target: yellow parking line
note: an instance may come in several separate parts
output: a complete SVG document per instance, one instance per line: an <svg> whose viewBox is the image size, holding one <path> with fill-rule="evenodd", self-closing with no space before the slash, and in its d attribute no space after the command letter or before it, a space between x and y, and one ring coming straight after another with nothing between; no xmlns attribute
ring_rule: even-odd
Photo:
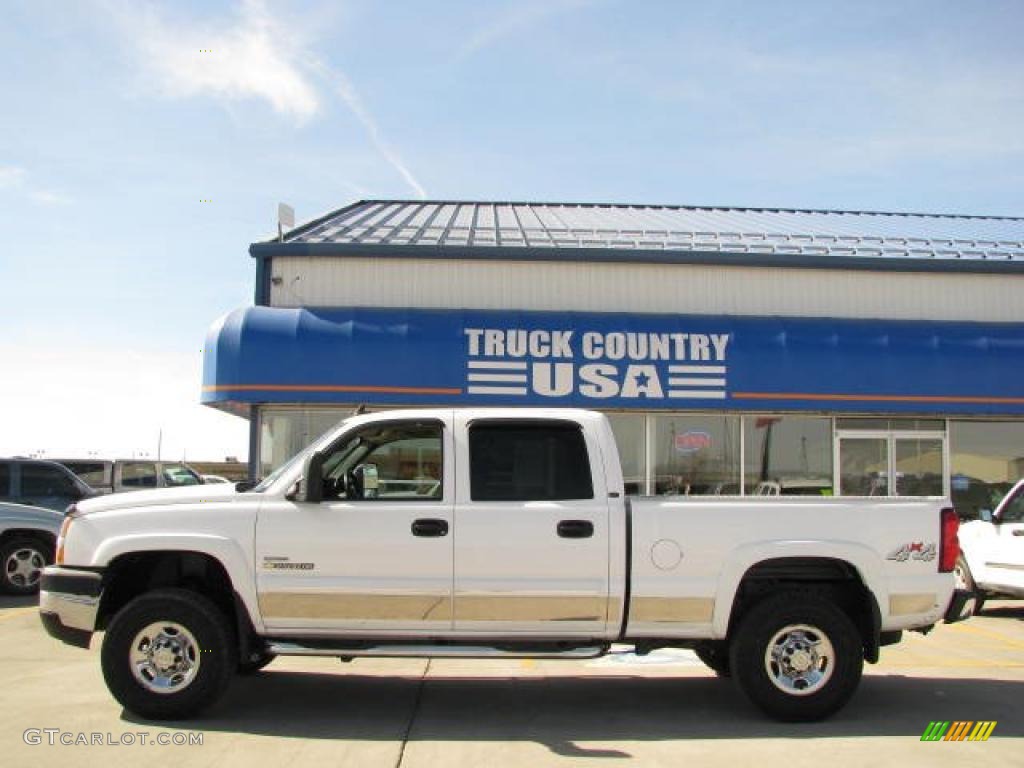
<svg viewBox="0 0 1024 768"><path fill-rule="evenodd" d="M0 613L0 620L2 620L38 611L38 607L34 606L25 607L16 609L12 609Z"/></svg>
<svg viewBox="0 0 1024 768"><path fill-rule="evenodd" d="M1024 642L1019 641L997 632L967 625L966 624L958 623L949 628L955 631L964 631L998 640L1007 645L1012 647L1024 649Z"/></svg>

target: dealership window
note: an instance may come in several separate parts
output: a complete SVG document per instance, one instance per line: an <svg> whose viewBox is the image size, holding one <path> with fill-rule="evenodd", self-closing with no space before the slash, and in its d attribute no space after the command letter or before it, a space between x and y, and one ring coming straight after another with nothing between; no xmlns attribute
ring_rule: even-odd
<svg viewBox="0 0 1024 768"><path fill-rule="evenodd" d="M647 458L646 453L646 416L642 414L629 414L611 413L608 417L615 437L625 484L625 494L630 495L646 495Z"/></svg>
<svg viewBox="0 0 1024 768"><path fill-rule="evenodd" d="M744 476L746 493L760 495L832 495L833 489L832 420L826 417L752 415L744 417Z"/></svg>
<svg viewBox="0 0 1024 768"><path fill-rule="evenodd" d="M718 414L651 415L654 467L654 493L658 495L707 495L738 494L740 490L740 420L738 416Z"/></svg>
<svg viewBox="0 0 1024 768"><path fill-rule="evenodd" d="M977 518L981 509L993 510L1010 488L1024 476L1024 421L950 421L951 496L960 517L967 519Z"/></svg>
<svg viewBox="0 0 1024 768"><path fill-rule="evenodd" d="M267 408L260 411L260 475L264 477L340 422L351 410L346 408L314 409L292 408Z"/></svg>

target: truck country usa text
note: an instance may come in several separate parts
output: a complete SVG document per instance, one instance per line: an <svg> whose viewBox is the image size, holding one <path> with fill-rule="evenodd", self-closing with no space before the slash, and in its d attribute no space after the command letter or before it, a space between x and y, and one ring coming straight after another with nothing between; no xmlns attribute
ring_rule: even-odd
<svg viewBox="0 0 1024 768"><path fill-rule="evenodd" d="M562 397L577 393L586 398L725 399L729 334L634 332L578 332L574 330L533 330L466 328L464 332L467 344L467 393L479 395L527 395L529 391L539 396Z"/></svg>

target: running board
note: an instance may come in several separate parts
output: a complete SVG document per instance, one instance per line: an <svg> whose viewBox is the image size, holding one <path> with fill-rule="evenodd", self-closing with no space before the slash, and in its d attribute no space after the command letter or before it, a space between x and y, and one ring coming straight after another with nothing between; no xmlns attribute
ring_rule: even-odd
<svg viewBox="0 0 1024 768"><path fill-rule="evenodd" d="M267 649L270 654L286 656L326 656L352 658L359 657L432 658L518 658L591 659L607 654L608 646L592 646L561 648L551 646L541 647L505 647L413 644L400 645L390 644L351 646L302 643L301 642L268 642Z"/></svg>

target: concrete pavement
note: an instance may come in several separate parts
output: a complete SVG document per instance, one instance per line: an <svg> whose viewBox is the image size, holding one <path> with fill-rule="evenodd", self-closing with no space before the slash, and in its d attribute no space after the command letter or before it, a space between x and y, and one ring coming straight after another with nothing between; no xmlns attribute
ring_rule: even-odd
<svg viewBox="0 0 1024 768"><path fill-rule="evenodd" d="M280 659L253 678L237 678L226 698L203 718L169 727L137 720L122 710L107 693L99 667L98 638L89 652L71 648L44 635L31 601L0 598L0 679L4 693L0 713L0 756L10 766L137 766L141 758L183 766L430 766L635 764L649 766L711 765L861 766L865 764L1024 766L1024 603L993 603L984 615L958 625L939 626L929 637L910 635L901 645L884 649L882 663L870 667L853 702L830 721L790 726L766 720L726 681L717 680L687 651L663 651L641 658L625 651L591 662L362 660L347 665L331 659ZM992 739L985 743L922 743L919 738L930 720L998 720ZM99 735L106 741L134 740L134 744L70 745L25 744L25 729L47 729ZM140 744L142 731L148 742L185 731L202 734L203 745Z"/></svg>

